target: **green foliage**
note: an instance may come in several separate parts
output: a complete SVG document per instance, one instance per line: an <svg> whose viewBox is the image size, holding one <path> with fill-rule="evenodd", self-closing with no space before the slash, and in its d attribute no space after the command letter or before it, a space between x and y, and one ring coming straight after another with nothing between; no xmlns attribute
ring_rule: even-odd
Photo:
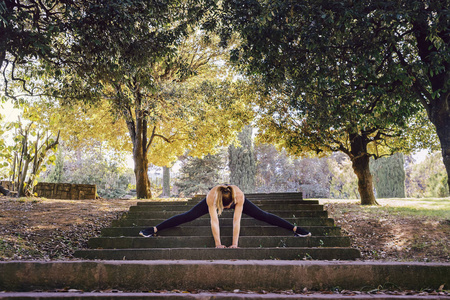
<svg viewBox="0 0 450 300"><path fill-rule="evenodd" d="M341 153L334 153L331 159L328 160L328 166L331 174L330 187L330 197L340 199L357 199L359 196L357 186L357 179L352 169L352 163L348 157Z"/></svg>
<svg viewBox="0 0 450 300"><path fill-rule="evenodd" d="M2 116L0 113L0 178L5 179L9 177L9 173L10 167L8 161L9 160L11 160L11 147L8 147L4 138L6 135L7 129L6 131L5 125L2 121Z"/></svg>
<svg viewBox="0 0 450 300"><path fill-rule="evenodd" d="M294 154L301 155L309 151L317 152L342 151L350 157L358 180L362 203L372 205L375 201L372 192L368 158L403 151L407 152L428 141L415 131L422 131L420 127L413 128L415 118L422 117L419 113L423 108L419 101L410 101L418 98L410 68L404 58L414 60L417 54L412 36L406 32L410 27L411 18L420 17L408 15L410 9L417 13L422 8L405 3L406 9L400 15L396 9L404 9L402 5L363 1L318 1L303 3L288 1L244 1L224 1L223 37L228 37L230 32L238 31L242 39L241 44L235 47L232 58L249 76L256 77L266 86L268 96L257 103L260 109L260 137L263 142L277 144ZM431 11L443 13L443 5L437 5Z"/></svg>
<svg viewBox="0 0 450 300"><path fill-rule="evenodd" d="M46 179L46 182L55 183L64 183L64 157L62 147L59 147L56 157L55 163L53 167L49 168L49 173Z"/></svg>
<svg viewBox="0 0 450 300"><path fill-rule="evenodd" d="M23 76L17 72L20 67L31 63L36 63L36 58L41 58L48 61L57 62L59 58L56 50L53 46L56 38L67 29L64 23L64 18L67 17L71 9L75 9L79 2L76 3L64 1L0 1L0 68L3 83L0 95L14 98L19 101L15 95L14 84L19 83L25 91L31 94L33 93L32 87L28 87L28 76Z"/></svg>
<svg viewBox="0 0 450 300"><path fill-rule="evenodd" d="M404 167L404 161L403 154L397 153L389 157L385 157L375 160L371 160L370 167L373 175L375 188L376 189L377 197L384 198L404 198L406 195L405 187L405 183L406 175Z"/></svg>
<svg viewBox="0 0 450 300"><path fill-rule="evenodd" d="M102 151L100 147L95 147L75 150L71 152L68 148L62 149L62 146L57 156L56 164L50 168L46 175L42 177L41 181L48 182L57 182L81 184L95 184L97 187L97 192L100 197L107 198L119 198L128 193L128 186L134 174L131 170L120 167L121 162L113 159L113 157L106 155Z"/></svg>
<svg viewBox="0 0 450 300"><path fill-rule="evenodd" d="M413 163L409 162L406 169L407 181L406 180L407 188L407 197L448 197L449 195L448 191L447 176L443 163L441 154L438 152L434 152L427 155L424 160L419 163Z"/></svg>
<svg viewBox="0 0 450 300"><path fill-rule="evenodd" d="M179 191L179 193L185 197L190 197L196 194L205 194L213 187L224 180L221 171L226 167L226 159L225 150L213 155L209 154L202 158L187 156L181 160L182 164L179 177L175 184Z"/></svg>
<svg viewBox="0 0 450 300"><path fill-rule="evenodd" d="M256 164L256 160L253 146L252 127L248 125L239 133L238 137L240 145L238 146L234 145L230 145L228 149L229 159L228 164L230 172L230 183L239 186L244 193L250 193L254 192L255 186Z"/></svg>
<svg viewBox="0 0 450 300"><path fill-rule="evenodd" d="M53 164L57 157L51 153L56 153L59 142L59 131L55 137L49 129L49 123L52 120L47 120L45 114L41 114L41 109L37 106L32 107L24 106L22 116L18 118L18 121L7 124L6 129L12 133L13 139L13 145L3 149L9 152L6 156L6 161L10 170L8 176L13 183L13 190L17 191L19 196L29 196L33 195L33 190L38 180L40 173L46 170L47 166Z"/></svg>
<svg viewBox="0 0 450 300"><path fill-rule="evenodd" d="M256 192L268 193L269 192L284 192L289 191L293 192L302 191L305 197L330 197L330 180L331 174L328 167L327 158L307 158L299 159L289 155L285 150L278 151L273 145L265 144L259 144L255 146L255 153L257 162L256 185Z"/></svg>
<svg viewBox="0 0 450 300"><path fill-rule="evenodd" d="M233 58L250 75L261 75L263 81L272 91L276 90L283 96L274 95L280 100L271 102L274 108L266 110L265 131L275 136L295 152L300 153L311 147L315 151L344 151L356 157L367 150L354 149L350 151L348 145L356 134L368 142L368 155L382 155L422 147L429 142L429 130L424 133L414 118L422 118L420 109L424 108L430 121L435 125L443 153L447 153L450 146L447 129L450 123L448 100L450 92L450 63L448 3L444 1L403 0L394 2L378 1L317 1L305 3L286 1L233 1L224 1L223 37L228 38L230 32L239 31L243 42L234 49ZM446 168L450 173L450 160L446 154L444 160Z"/></svg>

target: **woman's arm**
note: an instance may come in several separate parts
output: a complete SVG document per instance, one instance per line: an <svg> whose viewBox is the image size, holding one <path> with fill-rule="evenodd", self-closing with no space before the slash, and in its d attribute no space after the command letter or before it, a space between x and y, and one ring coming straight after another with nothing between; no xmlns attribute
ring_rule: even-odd
<svg viewBox="0 0 450 300"><path fill-rule="evenodd" d="M207 203L210 216L211 228L215 243L215 247L218 248L224 248L226 247L221 244L220 233L220 229L218 216L217 209L215 202L216 195L218 187L220 186L217 186L210 190L206 198Z"/></svg>
<svg viewBox="0 0 450 300"><path fill-rule="evenodd" d="M211 222L211 228L215 243L215 247L218 248L224 248L226 247L221 244L220 231L219 220L218 218L217 211L215 207L209 207L209 210Z"/></svg>
<svg viewBox="0 0 450 300"><path fill-rule="evenodd" d="M243 209L243 206L245 199L244 193L236 186L232 185L234 186L231 186L233 190L235 198L235 205L233 223L233 234L232 245L228 248L238 248L238 243L240 232L240 226Z"/></svg>

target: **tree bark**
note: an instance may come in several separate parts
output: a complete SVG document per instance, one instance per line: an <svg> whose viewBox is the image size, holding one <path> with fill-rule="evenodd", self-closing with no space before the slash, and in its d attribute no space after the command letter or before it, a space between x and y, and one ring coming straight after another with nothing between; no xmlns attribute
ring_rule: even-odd
<svg viewBox="0 0 450 300"><path fill-rule="evenodd" d="M430 111L429 113L431 122L435 125L437 134L441 145L441 149L443 162L446 169L447 175L447 182L450 189L450 102L450 92L448 92L444 94L437 100L439 101L435 101L434 105L430 106Z"/></svg>
<svg viewBox="0 0 450 300"><path fill-rule="evenodd" d="M141 100L142 95L137 90L135 97L136 97L135 110L135 120L134 124L128 124L128 125L133 143L133 148L134 170L136 178L136 190L138 199L145 199L152 198L152 195L150 187L150 182L148 174L148 159L147 155L148 151L147 123L145 110L141 108Z"/></svg>
<svg viewBox="0 0 450 300"><path fill-rule="evenodd" d="M134 149L137 151L133 151L134 166L134 170L136 179L136 191L138 199L148 199L152 197L150 187L150 183L148 175L148 162L147 155L142 153L142 152L139 146L138 149Z"/></svg>
<svg viewBox="0 0 450 300"><path fill-rule="evenodd" d="M145 121L144 112L136 108L136 125L135 127L136 131L134 137L133 144L133 148L134 170L136 178L136 186L137 198L142 199L147 199L152 197L150 186L150 181L148 175L148 169L147 146L147 122Z"/></svg>
<svg viewBox="0 0 450 300"><path fill-rule="evenodd" d="M374 195L373 188L373 182L372 175L370 172L370 168L369 164L370 160L370 157L367 153L367 147L368 141L367 137L355 134L350 134L351 153L352 167L358 179L358 190L360 195L361 205L378 205Z"/></svg>

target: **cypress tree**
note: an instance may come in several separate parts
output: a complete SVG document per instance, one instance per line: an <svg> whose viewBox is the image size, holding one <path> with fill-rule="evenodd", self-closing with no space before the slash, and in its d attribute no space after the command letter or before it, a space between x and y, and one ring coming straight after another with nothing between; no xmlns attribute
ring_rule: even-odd
<svg viewBox="0 0 450 300"><path fill-rule="evenodd" d="M376 160L372 160L370 166L374 179L374 184L378 198L404 198L406 194L405 193L405 184L406 174L404 168L404 163L405 163L403 154L397 153L389 157L380 158Z"/></svg>
<svg viewBox="0 0 450 300"><path fill-rule="evenodd" d="M55 164L48 175L47 182L56 183L60 183L64 182L64 160L62 147L61 146L58 150L55 162Z"/></svg>
<svg viewBox="0 0 450 300"><path fill-rule="evenodd" d="M179 192L183 194L186 197L194 196L196 194L206 194L209 190L220 182L221 172L226 164L225 161L226 158L223 152L214 155L208 154L203 159L189 156L182 160L182 165L179 178L175 184L178 188Z"/></svg>
<svg viewBox="0 0 450 300"><path fill-rule="evenodd" d="M229 157L230 183L238 186L245 193L249 193L253 192L255 187L256 167L256 162L252 139L252 127L248 125L244 127L243 131L239 133L238 138L242 147L235 147L235 145L230 145L228 149Z"/></svg>

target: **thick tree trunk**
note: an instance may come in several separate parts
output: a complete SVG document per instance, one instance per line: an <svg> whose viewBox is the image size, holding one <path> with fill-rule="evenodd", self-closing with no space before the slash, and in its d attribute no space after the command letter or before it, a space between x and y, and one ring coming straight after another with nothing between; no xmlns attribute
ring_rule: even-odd
<svg viewBox="0 0 450 300"><path fill-rule="evenodd" d="M142 154L142 151L134 151L134 169L136 180L136 191L138 199L148 199L152 197L150 187L150 183L148 175L148 160L146 156Z"/></svg>
<svg viewBox="0 0 450 300"><path fill-rule="evenodd" d="M139 105L138 104L135 110L135 117L134 134L132 135L133 143L133 157L135 165L134 171L136 178L136 186L137 198L141 199L145 199L152 198L150 187L150 181L148 175L148 171L147 144L148 141L147 136L147 122L145 116L145 112L139 108L140 104L140 101L138 101ZM137 93L137 99L140 99L140 95L141 94Z"/></svg>
<svg viewBox="0 0 450 300"><path fill-rule="evenodd" d="M370 172L369 161L370 163L370 157L367 153L367 143L368 141L366 137L354 134L356 135L350 135L351 143L351 153L352 167L358 179L358 189L360 196L361 201L361 205L378 205L374 195L373 188L373 184L372 175Z"/></svg>
<svg viewBox="0 0 450 300"><path fill-rule="evenodd" d="M355 173L358 179L358 189L360 196L362 205L378 205L373 192L373 185L372 174L370 173L369 162L369 155L363 155L359 157L352 160L352 166Z"/></svg>
<svg viewBox="0 0 450 300"><path fill-rule="evenodd" d="M450 93L447 92L438 99L433 106L430 106L430 111L429 113L431 122L435 125L437 134L441 145L441 147L443 162L447 172L447 182L450 189L450 102Z"/></svg>

